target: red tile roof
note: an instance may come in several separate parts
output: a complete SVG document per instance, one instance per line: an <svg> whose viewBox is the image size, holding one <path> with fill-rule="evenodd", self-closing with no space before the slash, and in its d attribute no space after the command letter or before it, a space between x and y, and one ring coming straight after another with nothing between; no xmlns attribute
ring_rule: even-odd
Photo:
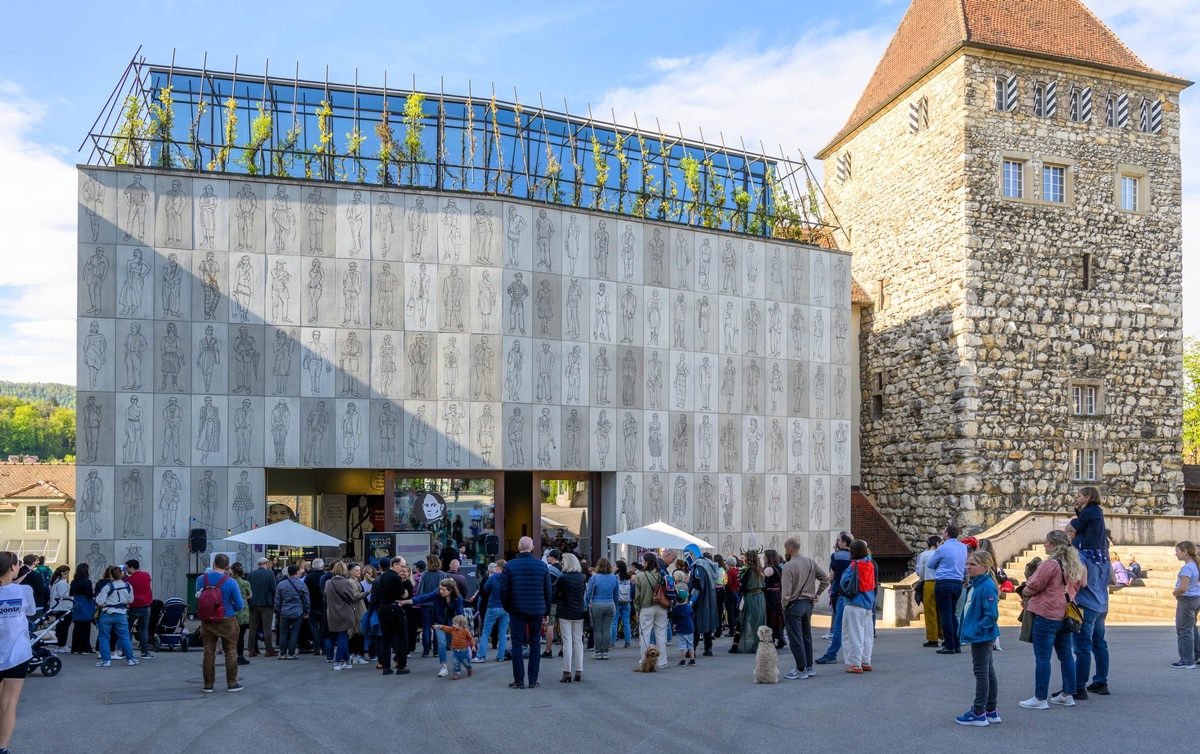
<svg viewBox="0 0 1200 754"><path fill-rule="evenodd" d="M75 466L71 464L0 464L0 509L14 510L16 506L16 501L32 499L61 499L62 503L55 506L73 510L75 501Z"/></svg>
<svg viewBox="0 0 1200 754"><path fill-rule="evenodd" d="M851 531L856 538L865 540L869 545L872 555L877 558L912 558L913 552L888 521L867 496L854 487L851 499Z"/></svg>
<svg viewBox="0 0 1200 754"><path fill-rule="evenodd" d="M962 45L991 48L1068 60L1157 77L1172 78L1147 66L1101 21L1080 0L913 0L846 125L817 156L822 159L840 140Z"/></svg>
<svg viewBox="0 0 1200 754"><path fill-rule="evenodd" d="M857 282L852 275L851 282L851 304L873 305L873 301L863 288Z"/></svg>

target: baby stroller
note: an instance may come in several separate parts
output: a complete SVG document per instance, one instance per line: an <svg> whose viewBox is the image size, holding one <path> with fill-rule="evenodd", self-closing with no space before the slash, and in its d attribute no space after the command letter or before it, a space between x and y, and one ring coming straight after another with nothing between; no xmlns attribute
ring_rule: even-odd
<svg viewBox="0 0 1200 754"><path fill-rule="evenodd" d="M187 603L182 598L170 598L165 601L157 622L154 626L155 643L159 649L173 650L177 647L185 652L190 648L189 634L184 624L187 613Z"/></svg>
<svg viewBox="0 0 1200 754"><path fill-rule="evenodd" d="M49 642L58 643L54 630L59 621L70 614L69 612L58 618L48 617L30 634L31 646L33 655L29 664L30 671L40 668L42 674L47 677L55 676L62 670L62 660L44 645Z"/></svg>

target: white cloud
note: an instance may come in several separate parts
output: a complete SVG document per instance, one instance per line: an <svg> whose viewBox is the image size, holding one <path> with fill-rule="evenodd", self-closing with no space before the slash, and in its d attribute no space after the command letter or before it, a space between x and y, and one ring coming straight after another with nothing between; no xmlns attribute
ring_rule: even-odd
<svg viewBox="0 0 1200 754"><path fill-rule="evenodd" d="M6 179L0 183L0 228L6 229L3 274L0 280L5 295L0 298L0 315L9 326L0 328L0 379L55 382L75 383L75 322L53 318L74 310L76 298L76 170L48 147L35 142L37 125L45 116L46 109L10 82L0 82L0 172Z"/></svg>

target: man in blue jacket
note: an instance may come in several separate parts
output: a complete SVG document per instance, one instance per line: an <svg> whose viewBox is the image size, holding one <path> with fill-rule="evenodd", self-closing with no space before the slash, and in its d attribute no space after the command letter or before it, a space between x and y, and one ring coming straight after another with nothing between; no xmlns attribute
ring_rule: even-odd
<svg viewBox="0 0 1200 754"><path fill-rule="evenodd" d="M1090 692L1108 696L1109 651L1105 635L1108 606L1108 586L1115 581L1109 557L1107 532L1098 488L1088 486L1080 489L1075 502L1076 518L1071 521L1068 533L1073 533L1072 543L1077 548L1087 573L1087 585L1076 594L1075 602L1083 613L1082 629L1074 636L1074 650L1077 669L1075 699L1087 699ZM1087 683L1093 655L1096 663L1096 672L1091 684Z"/></svg>
<svg viewBox="0 0 1200 754"><path fill-rule="evenodd" d="M961 652L958 619L956 607L963 589L967 551L967 546L958 540L959 530L955 525L948 525L943 533L943 541L927 562L926 569L934 572L936 604L944 638L944 646L936 652L939 654L955 654Z"/></svg>
<svg viewBox="0 0 1200 754"><path fill-rule="evenodd" d="M834 551L831 556L829 576L833 613L831 624L831 644L822 656L814 661L818 664L832 664L836 662L842 646L842 618L846 602L840 591L840 579L849 566L851 561L849 550L853 537L850 532L844 531L839 533L834 545Z"/></svg>
<svg viewBox="0 0 1200 754"><path fill-rule="evenodd" d="M528 643L529 654L528 675L528 688L538 688L539 682L541 626L547 616L551 602L551 583L548 566L532 556L533 542L530 537L522 537L518 544L518 554L506 563L503 571L494 577L500 580L500 600L505 610L510 616L510 629L513 642L511 650L514 680L509 686L515 689L525 689L524 643Z"/></svg>
<svg viewBox="0 0 1200 754"><path fill-rule="evenodd" d="M207 586L218 587L221 593L224 619L217 622L201 622L200 633L204 648L202 665L203 671L203 692L210 693L214 692L215 672L215 658L217 642L221 641L224 654L228 692L237 692L243 689L238 680L238 670L236 644L239 633L236 613L244 608L244 603L237 582L226 572L230 564L227 554L221 553L214 556L212 567L197 579L197 599Z"/></svg>

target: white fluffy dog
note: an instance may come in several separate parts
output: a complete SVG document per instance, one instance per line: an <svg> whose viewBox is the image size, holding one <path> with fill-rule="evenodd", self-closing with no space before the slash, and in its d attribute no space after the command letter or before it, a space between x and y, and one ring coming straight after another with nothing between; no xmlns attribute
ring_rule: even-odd
<svg viewBox="0 0 1200 754"><path fill-rule="evenodd" d="M758 628L757 634L759 641L756 656L754 675L755 683L766 684L775 684L779 682L779 673L777 663L778 653L773 641L772 631L769 626L763 625Z"/></svg>

